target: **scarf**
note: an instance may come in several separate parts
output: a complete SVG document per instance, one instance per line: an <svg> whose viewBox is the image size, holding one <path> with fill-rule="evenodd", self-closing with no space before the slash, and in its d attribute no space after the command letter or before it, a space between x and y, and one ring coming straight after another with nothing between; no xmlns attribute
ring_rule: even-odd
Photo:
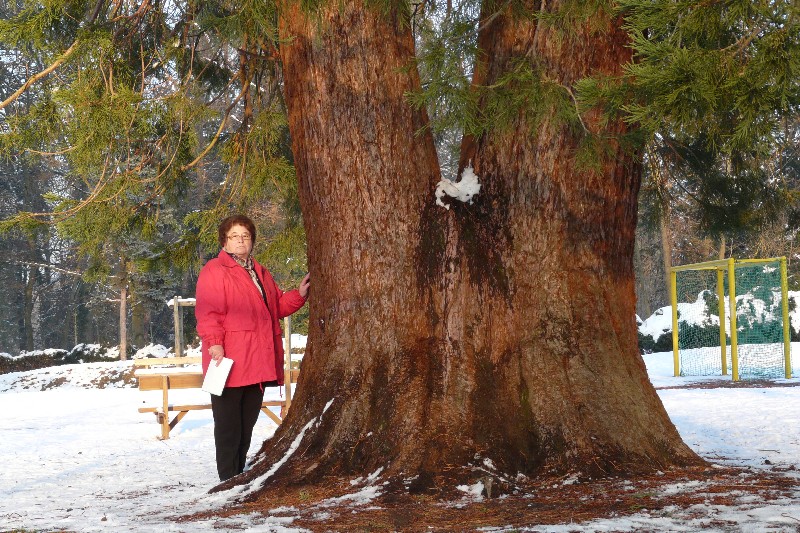
<svg viewBox="0 0 800 533"><path fill-rule="evenodd" d="M265 300L265 304L266 302L264 290L255 272L254 268L254 264L253 260L252 255L249 255L246 260L243 260L236 255L228 252L231 257L241 266L248 272L252 280Z"/></svg>

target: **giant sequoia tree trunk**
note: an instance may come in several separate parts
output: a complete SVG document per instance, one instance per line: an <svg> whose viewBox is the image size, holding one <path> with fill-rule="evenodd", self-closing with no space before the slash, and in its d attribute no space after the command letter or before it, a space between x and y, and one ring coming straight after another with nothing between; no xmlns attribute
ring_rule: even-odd
<svg viewBox="0 0 800 533"><path fill-rule="evenodd" d="M357 476L383 468L383 473L413 480L411 489L431 487L448 477L469 478L472 465L490 459L497 470L509 473L581 472L587 475L651 469L700 461L681 441L650 384L637 345L632 258L640 168L635 160L616 146L594 171L578 167L573 154L583 133L546 118L535 130L524 114L507 130L464 141L462 161L471 161L484 186L472 205L455 202L449 211L435 205L433 192L439 178L431 136L417 133L427 118L410 107L403 93L419 88L410 29L391 17L369 10L357 2L338 2L311 20L290 3L283 12L281 53L295 160L306 227L312 284L309 341L294 405L273 439L266 442L246 480L265 475L280 460L286 461L269 479L302 484L327 475ZM592 34L579 28L571 38L499 15L483 25L479 43L485 55L485 67L476 71L476 84L490 84L504 73L516 56L534 62L547 78L567 88L592 71L614 74L630 56L616 20L608 32ZM600 133L598 116L584 116L585 127ZM622 124L610 124L610 133L622 133Z"/></svg>
<svg viewBox="0 0 800 533"><path fill-rule="evenodd" d="M605 124L596 112L584 114L579 127L551 117L535 124L523 111L508 129L463 142L460 166L470 161L485 185L473 205L453 206L452 234L458 277L452 301L446 308L447 338L456 340L451 357L462 367L460 386L475 399L460 413L486 448L504 450L495 460L511 471L536 469L575 470L590 475L639 470L698 461L695 455L683 444L650 383L638 349L635 315L633 257L640 170L638 159L619 145L626 128L621 121ZM491 86L522 59L532 62L545 84L558 85L569 96L576 82L588 76L619 75L631 53L618 19L600 33L579 26L563 31L538 23L500 16L483 25L478 42L487 66L476 70L476 84ZM593 165L576 162L579 143L592 137L606 143ZM547 10L559 10L560 2L548 2ZM519 413L517 417L502 417L508 411Z"/></svg>

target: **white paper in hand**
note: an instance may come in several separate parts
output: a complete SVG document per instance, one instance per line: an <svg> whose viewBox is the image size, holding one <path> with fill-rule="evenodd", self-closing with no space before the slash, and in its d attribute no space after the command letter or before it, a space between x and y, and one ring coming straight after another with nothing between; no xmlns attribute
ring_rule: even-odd
<svg viewBox="0 0 800 533"><path fill-rule="evenodd" d="M234 360L227 358L223 358L218 367L214 359L210 363L201 388L204 391L217 396L221 395Z"/></svg>

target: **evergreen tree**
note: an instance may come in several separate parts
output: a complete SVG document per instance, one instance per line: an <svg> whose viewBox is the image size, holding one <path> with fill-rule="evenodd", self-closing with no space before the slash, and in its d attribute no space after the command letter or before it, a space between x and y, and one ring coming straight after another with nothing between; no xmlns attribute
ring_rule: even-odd
<svg viewBox="0 0 800 533"><path fill-rule="evenodd" d="M151 4L56 2L44 6L30 3L0 27L0 40L47 64L3 102L7 127L1 140L7 151L34 150L65 161L71 183L84 186L81 196L60 197L51 218L78 237L86 253L105 258L97 268L111 270L103 245L121 246L153 231L161 214L182 208L180 199L189 190L201 192L204 210L173 217L192 230L164 248L189 261L203 238L211 250L216 221L231 208L257 206L263 190L288 190L289 160L281 150L282 82L314 287L307 354L296 400L284 424L246 478L264 473L281 457L287 461L270 483L323 482L329 475L358 476L379 468L419 492L485 475L473 462L489 458L501 473L605 475L700 463L682 442L647 380L636 347L633 253L642 154L649 144L664 140L680 170L680 184L718 216L707 217L708 232L722 215L726 226L746 227L764 206L784 206L786 196L763 171L780 125L798 114L798 7L792 2L557 1L531 4L489 1L447 15L475 41L418 36L427 56L416 59L414 28L426 29L407 3L365 2ZM437 205L433 193L441 177L433 132L462 132L456 175L470 167L483 179L473 205L447 200L450 210ZM36 96L30 107L16 115L9 112L25 90ZM21 227L43 217L24 213L14 221ZM301 441L304 451L291 456L289 445ZM93 235L102 229L114 234L108 242Z"/></svg>
<svg viewBox="0 0 800 533"><path fill-rule="evenodd" d="M259 21L259 17L220 5L198 6L53 2L43 11L37 1L10 6L0 29L5 47L34 66L28 70L59 75L34 75L8 86L3 103L6 128L0 146L8 156L35 158L61 174L47 194L48 204L37 209L22 209L4 225L8 228L31 228L53 223L62 235L77 243L79 253L88 259L87 281L116 284L116 300L123 291L132 296L134 336L141 340L142 313L147 314L165 302L145 295L166 276L174 282L199 266L200 250L214 250L213 228L223 215L253 208L272 195L280 207L276 216L284 221L281 232L273 231L279 245L297 248L302 239L296 199L291 201L293 174L276 78L269 64L263 65L259 42L240 47L248 21Z"/></svg>
<svg viewBox="0 0 800 533"><path fill-rule="evenodd" d="M721 255L742 257L790 255L791 249L780 244L793 243L796 225L788 215L797 209L797 182L792 179L792 160L796 158L798 103L797 83L798 63L797 7L792 2L715 2L711 3L621 2L629 14L628 21L640 59L630 67L637 99L627 104L632 119L640 123L648 133L641 208L643 230L658 231L667 268L673 259L680 264L718 259ZM667 305L666 290L660 304ZM766 234L777 238L763 239Z"/></svg>

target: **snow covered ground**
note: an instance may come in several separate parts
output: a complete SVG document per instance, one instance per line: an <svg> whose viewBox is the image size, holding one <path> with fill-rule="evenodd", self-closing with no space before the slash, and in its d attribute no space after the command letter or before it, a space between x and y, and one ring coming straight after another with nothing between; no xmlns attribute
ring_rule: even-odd
<svg viewBox="0 0 800 533"><path fill-rule="evenodd" d="M210 495L206 492L216 483L211 412L192 411L176 426L169 441L158 440L159 428L152 414L137 412L139 405L158 402L158 395L122 387L94 388L92 382L111 371L124 372L130 363L115 362L64 366L0 376L0 465L0 531L19 529L42 531L197 532L242 529L254 531L293 531L293 509L274 509L269 516L252 515L177 523L171 517L223 507L236 491ZM658 393L685 441L704 458L721 465L747 465L757 468L794 465L800 457L800 387L756 388L662 389ZM739 507L707 506L703 509L676 510L667 516L642 510L636 515L577 524L528 527L525 531L708 531L708 516L739 522L742 531L796 531L800 523L800 493L794 498L768 502L750 502ZM730 380L726 377L672 378L672 357L669 352L644 355L650 377L657 389L701 381ZM356 508L380 493L380 480L369 479L354 483L353 497L341 501ZM256 427L251 453L274 432L277 426L262 414ZM175 391L175 401L193 401L196 391ZM800 376L800 364L794 364L794 376ZM207 396L201 393L195 400L207 402ZM800 345L794 345L793 353L800 354ZM685 490L676 485L665 490ZM268 393L277 398L277 388Z"/></svg>

